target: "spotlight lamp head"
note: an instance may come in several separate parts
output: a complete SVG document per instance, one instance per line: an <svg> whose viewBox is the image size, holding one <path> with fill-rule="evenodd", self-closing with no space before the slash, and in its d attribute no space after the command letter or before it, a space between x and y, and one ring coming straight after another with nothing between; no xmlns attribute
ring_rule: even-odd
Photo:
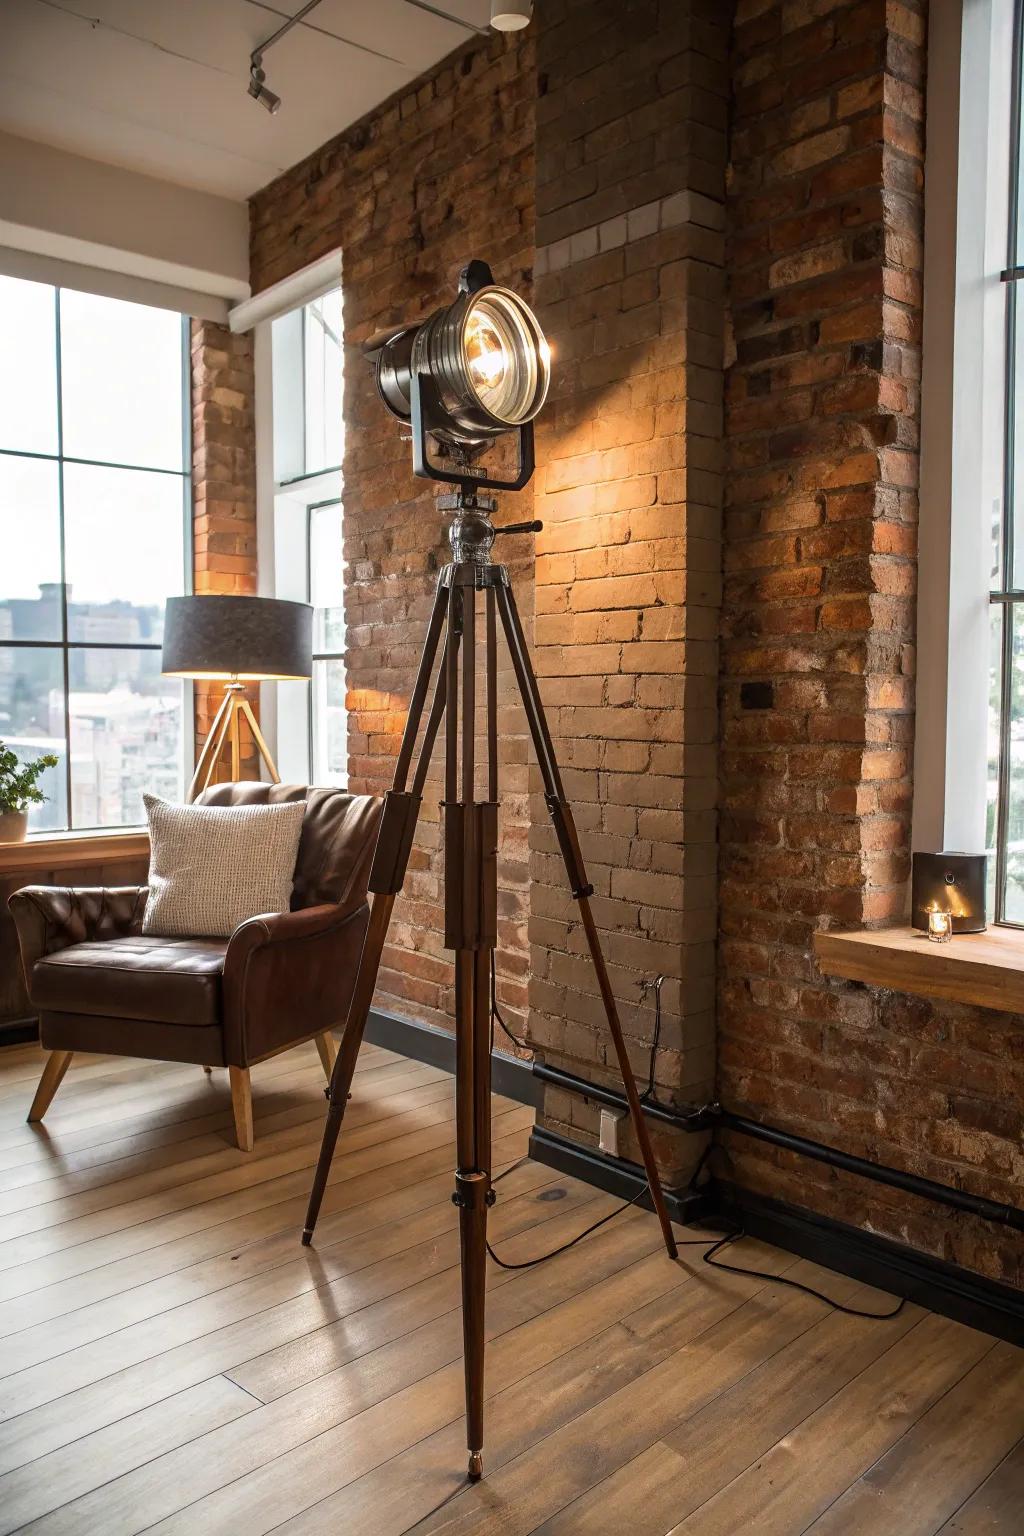
<svg viewBox="0 0 1024 1536"><path fill-rule="evenodd" d="M262 67L262 55L254 54L250 63L250 80L247 88L249 94L263 106L272 115L276 114L281 105L281 98L265 85L265 72Z"/></svg>
<svg viewBox="0 0 1024 1536"><path fill-rule="evenodd" d="M544 404L550 381L550 351L540 326L530 307L510 289L495 284L488 264L474 259L462 271L455 301L422 321L375 334L364 347L374 364L379 395L393 415L413 425L414 472L425 477L478 486L521 488L533 470L532 422ZM518 433L520 464L515 481L495 481L471 467L471 459L490 443L510 432ZM461 473L439 471L428 457L425 438L429 434L460 467Z"/></svg>

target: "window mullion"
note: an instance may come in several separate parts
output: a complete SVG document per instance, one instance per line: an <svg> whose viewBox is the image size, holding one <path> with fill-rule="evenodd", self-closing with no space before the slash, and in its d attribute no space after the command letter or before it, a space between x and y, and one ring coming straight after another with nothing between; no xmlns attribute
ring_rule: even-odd
<svg viewBox="0 0 1024 1536"><path fill-rule="evenodd" d="M55 316L55 372L57 416L58 521L59 531L61 612L61 633L65 753L64 776L65 780L66 812L65 820L68 830L73 830L72 803L70 683L68 591L66 567L65 522L64 430L63 417L61 311L60 287L54 287Z"/></svg>

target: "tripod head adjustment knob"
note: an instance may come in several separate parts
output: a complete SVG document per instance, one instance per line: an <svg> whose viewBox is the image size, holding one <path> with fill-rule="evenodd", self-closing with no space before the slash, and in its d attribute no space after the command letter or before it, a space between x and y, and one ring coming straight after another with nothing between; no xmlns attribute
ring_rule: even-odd
<svg viewBox="0 0 1024 1536"><path fill-rule="evenodd" d="M502 535L524 533L540 533L543 529L544 525L541 520L531 520L504 526L496 529L495 532Z"/></svg>

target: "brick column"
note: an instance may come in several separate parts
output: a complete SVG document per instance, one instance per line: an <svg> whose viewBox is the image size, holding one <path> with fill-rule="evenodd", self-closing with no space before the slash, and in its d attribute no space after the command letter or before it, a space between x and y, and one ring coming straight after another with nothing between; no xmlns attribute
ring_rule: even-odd
<svg viewBox="0 0 1024 1536"><path fill-rule="evenodd" d="M194 580L196 593L255 594L257 582L253 351L251 335L233 335L227 327L212 322L193 320L191 330L194 543ZM218 684L195 684L196 753L200 752L224 693ZM242 767L243 777L257 777L257 757L247 739ZM258 688L249 689L254 707L258 710Z"/></svg>
<svg viewBox="0 0 1024 1536"><path fill-rule="evenodd" d="M641 1006L640 979L664 973L663 1024L655 1080L662 1100L704 1099L713 1088L717 615L720 585L722 286L728 18L716 4L550 0L538 14L537 234L536 295L554 354L553 396L538 431L537 511L547 526L538 541L535 642L540 680L596 894L594 904L637 1074L646 1085L653 1026L653 1003ZM614 1086L617 1072L595 983L551 828L538 803L532 835L530 1039L548 1061ZM598 1111L580 1099L549 1091L543 1108L547 1125L575 1139L593 1142ZM667 1175L676 1180L693 1165L694 1141L661 1133L658 1156Z"/></svg>

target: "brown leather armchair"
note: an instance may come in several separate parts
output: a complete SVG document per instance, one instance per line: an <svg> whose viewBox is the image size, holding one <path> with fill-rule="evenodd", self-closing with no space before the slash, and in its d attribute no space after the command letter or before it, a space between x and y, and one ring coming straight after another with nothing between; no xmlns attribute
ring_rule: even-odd
<svg viewBox="0 0 1024 1536"><path fill-rule="evenodd" d="M289 912L247 919L226 939L142 936L146 887L90 888L25 887L10 898L30 1000L39 1011L41 1043L50 1051L27 1119L41 1121L76 1051L228 1067L238 1145L248 1152L253 1142L250 1066L294 1045L315 1038L328 1077L333 1063L332 1027L345 1019L368 915L366 892L381 804L374 796L355 797L339 790L250 782L214 785L198 799L209 806L306 801Z"/></svg>

